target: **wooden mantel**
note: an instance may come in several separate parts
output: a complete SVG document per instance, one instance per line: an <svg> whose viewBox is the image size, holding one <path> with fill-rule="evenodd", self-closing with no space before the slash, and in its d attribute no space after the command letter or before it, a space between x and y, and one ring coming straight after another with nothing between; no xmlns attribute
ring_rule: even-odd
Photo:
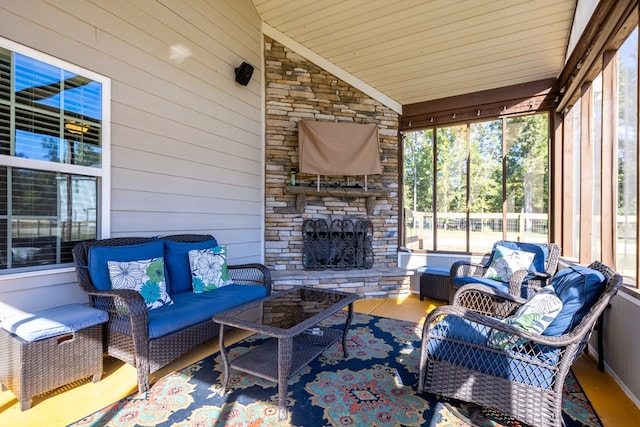
<svg viewBox="0 0 640 427"><path fill-rule="evenodd" d="M366 209L368 215L372 215L375 204L376 197L388 196L388 191L381 189L369 189L350 187L322 187L318 188L313 186L287 186L284 190L285 194L296 195L296 212L302 214L305 208L307 196L326 197L339 197L366 198Z"/></svg>

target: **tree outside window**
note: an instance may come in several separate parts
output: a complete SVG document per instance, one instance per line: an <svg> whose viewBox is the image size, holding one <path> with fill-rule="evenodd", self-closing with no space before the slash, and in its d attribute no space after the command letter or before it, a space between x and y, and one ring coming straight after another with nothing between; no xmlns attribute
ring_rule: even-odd
<svg viewBox="0 0 640 427"><path fill-rule="evenodd" d="M431 249L440 251L482 253L489 251L494 242L501 239L541 242L548 242L548 197L549 193L548 140L548 115L543 113L408 132L404 139L404 176L405 246L414 249Z"/></svg>

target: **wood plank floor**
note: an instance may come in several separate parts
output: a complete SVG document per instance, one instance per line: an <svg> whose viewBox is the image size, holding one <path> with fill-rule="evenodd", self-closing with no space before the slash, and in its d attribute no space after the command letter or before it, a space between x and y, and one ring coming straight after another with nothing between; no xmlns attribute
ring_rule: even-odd
<svg viewBox="0 0 640 427"><path fill-rule="evenodd" d="M136 391L136 372L132 367L107 356L104 368L105 372L101 381L94 384L87 379L34 398L31 409L21 412L15 395L9 391L0 392L0 426L65 426L114 402ZM597 362L590 357L582 355L574 366L574 371L606 427L612 427L636 425L640 417L640 410L624 393L609 374L598 372ZM441 303L427 299L421 302L415 294L408 297L393 299L373 299L356 301L355 308L357 312L415 322L422 322L429 311ZM152 375L153 380L184 367L218 351L217 339L200 346L170 365ZM244 338L246 334L235 331L224 335L231 342Z"/></svg>

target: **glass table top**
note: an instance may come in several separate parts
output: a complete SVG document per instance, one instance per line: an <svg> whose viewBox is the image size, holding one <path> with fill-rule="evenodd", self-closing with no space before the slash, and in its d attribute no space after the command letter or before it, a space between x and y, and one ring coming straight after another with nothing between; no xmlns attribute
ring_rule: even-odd
<svg viewBox="0 0 640 427"><path fill-rule="evenodd" d="M318 315L326 316L328 311L337 312L359 297L354 294L338 291L299 287L269 296L259 301L250 303L234 309L229 310L214 316L213 320L222 323L242 327L241 323L252 323L263 326L281 329L290 329Z"/></svg>

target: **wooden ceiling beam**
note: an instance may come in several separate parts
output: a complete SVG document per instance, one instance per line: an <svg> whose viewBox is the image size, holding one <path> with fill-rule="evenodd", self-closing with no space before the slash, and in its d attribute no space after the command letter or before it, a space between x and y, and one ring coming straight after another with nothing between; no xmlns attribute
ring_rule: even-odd
<svg viewBox="0 0 640 427"><path fill-rule="evenodd" d="M552 110L556 106L559 93L556 79L546 79L533 82L515 85L463 95L406 105L403 106L403 113L400 119L400 130L418 129L436 125L473 120L483 120L508 115L521 114L531 112Z"/></svg>

